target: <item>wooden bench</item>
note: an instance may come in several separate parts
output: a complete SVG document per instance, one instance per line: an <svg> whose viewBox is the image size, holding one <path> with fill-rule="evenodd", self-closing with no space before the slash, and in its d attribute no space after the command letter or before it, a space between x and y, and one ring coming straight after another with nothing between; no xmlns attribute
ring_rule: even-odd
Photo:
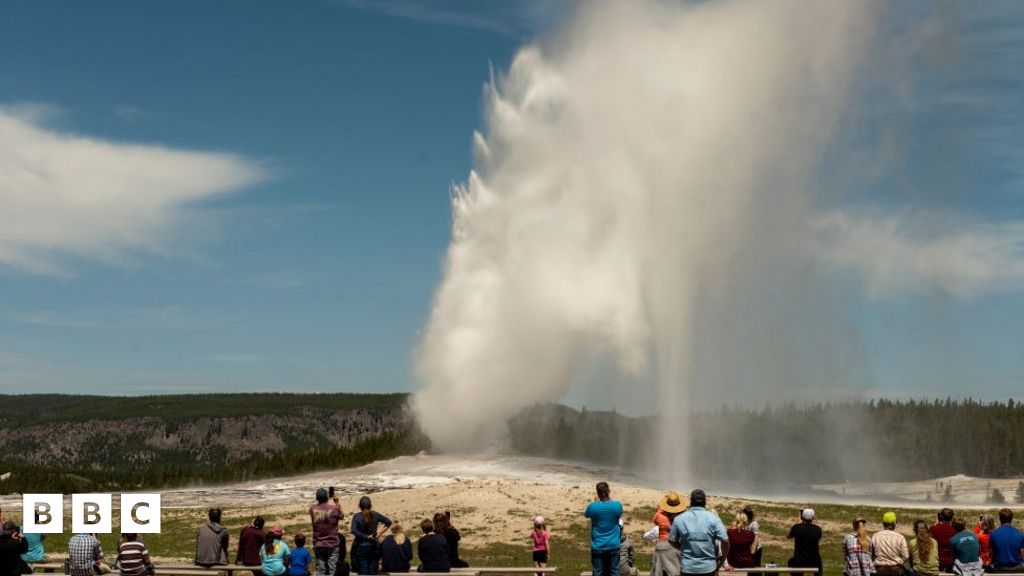
<svg viewBox="0 0 1024 576"><path fill-rule="evenodd" d="M207 576L213 574L225 573L229 576L233 576L235 572L251 572L260 568L258 566L226 565L207 568L192 564L155 564L154 568L156 575L175 576ZM32 563L33 571L39 573L64 574L64 562L59 562ZM116 569L109 573L114 576L120 575Z"/></svg>
<svg viewBox="0 0 1024 576"><path fill-rule="evenodd" d="M787 566L775 566L768 568L762 566L755 568L731 568L728 570L719 570L718 574L748 574L752 573L759 574L813 574L819 570L816 568L791 568Z"/></svg>
<svg viewBox="0 0 1024 576"><path fill-rule="evenodd" d="M559 570L555 566L550 566L545 568L512 568L490 567L458 568L453 568L451 572L455 572L461 576L464 574L463 570L474 570L479 574L533 574L537 573L546 574L553 574Z"/></svg>
<svg viewBox="0 0 1024 576"><path fill-rule="evenodd" d="M818 572L816 568L808 568L786 567L781 566L777 567L734 568L729 570L719 569L718 576L744 576L750 573L783 574L788 573L810 574ZM593 576L592 572L581 572L579 576ZM640 576L650 576L650 572L640 572Z"/></svg>

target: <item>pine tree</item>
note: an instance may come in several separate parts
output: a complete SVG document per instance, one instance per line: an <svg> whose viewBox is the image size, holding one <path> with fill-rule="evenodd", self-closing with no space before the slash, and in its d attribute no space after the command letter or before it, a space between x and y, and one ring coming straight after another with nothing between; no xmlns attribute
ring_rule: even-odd
<svg viewBox="0 0 1024 576"><path fill-rule="evenodd" d="M1004 495L1002 493L998 488L993 488L988 498L988 502L994 504L1000 504L1005 503L1006 500Z"/></svg>
<svg viewBox="0 0 1024 576"><path fill-rule="evenodd" d="M1019 481L1017 486L1016 493L1015 501L1018 503L1024 503L1024 481Z"/></svg>

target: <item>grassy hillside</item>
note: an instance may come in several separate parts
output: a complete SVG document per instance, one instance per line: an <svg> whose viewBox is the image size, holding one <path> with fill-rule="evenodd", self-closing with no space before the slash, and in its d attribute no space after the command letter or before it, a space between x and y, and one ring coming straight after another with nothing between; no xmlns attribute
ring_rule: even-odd
<svg viewBox="0 0 1024 576"><path fill-rule="evenodd" d="M63 492L157 487L242 480L277 475L285 470L296 472L358 465L421 450L428 445L406 408L406 394L225 394L134 397L69 396L61 395L0 396L0 474L10 472L12 477L0 482L0 493L48 490Z"/></svg>

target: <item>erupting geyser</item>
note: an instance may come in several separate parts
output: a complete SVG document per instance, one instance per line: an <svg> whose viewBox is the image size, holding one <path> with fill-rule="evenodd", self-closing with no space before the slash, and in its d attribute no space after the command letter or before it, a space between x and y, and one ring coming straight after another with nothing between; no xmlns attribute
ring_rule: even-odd
<svg viewBox="0 0 1024 576"><path fill-rule="evenodd" d="M696 306L720 306L715 296L735 281L740 252L756 247L758 260L786 262L809 255L814 231L809 177L838 125L851 78L873 29L870 5L860 2L730 0L698 4L655 2L588 2L566 29L548 42L522 48L507 71L486 86L486 130L475 137L476 168L453 193L454 230L443 279L416 362L423 386L413 401L420 424L439 449L473 450L498 440L508 419L534 403L560 399L567 390L581 356L605 353L627 373L645 375L658 383L658 398L650 398L665 421L659 443L664 474L685 475L687 461L684 422L689 400Z"/></svg>

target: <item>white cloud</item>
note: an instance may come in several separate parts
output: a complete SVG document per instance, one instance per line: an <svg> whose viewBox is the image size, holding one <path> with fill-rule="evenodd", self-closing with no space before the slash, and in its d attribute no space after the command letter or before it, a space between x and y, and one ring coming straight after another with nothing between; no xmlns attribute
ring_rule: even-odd
<svg viewBox="0 0 1024 576"><path fill-rule="evenodd" d="M972 223L940 214L926 214L913 216L844 212L835 212L820 216L814 225L820 241L820 253L826 260L862 273L871 296L877 298L909 293L927 292L937 289L960 298L969 298L985 293L1019 290L1024 283L1024 222L1018 221L999 223Z"/></svg>
<svg viewBox="0 0 1024 576"><path fill-rule="evenodd" d="M58 132L41 124L54 110L37 104L0 107L0 265L36 273L65 274L64 257L73 256L111 261L132 250L161 251L169 242L171 233L187 215L186 208L196 202L241 189L266 178L266 171L251 161L233 154L177 150L155 145L125 144Z"/></svg>

